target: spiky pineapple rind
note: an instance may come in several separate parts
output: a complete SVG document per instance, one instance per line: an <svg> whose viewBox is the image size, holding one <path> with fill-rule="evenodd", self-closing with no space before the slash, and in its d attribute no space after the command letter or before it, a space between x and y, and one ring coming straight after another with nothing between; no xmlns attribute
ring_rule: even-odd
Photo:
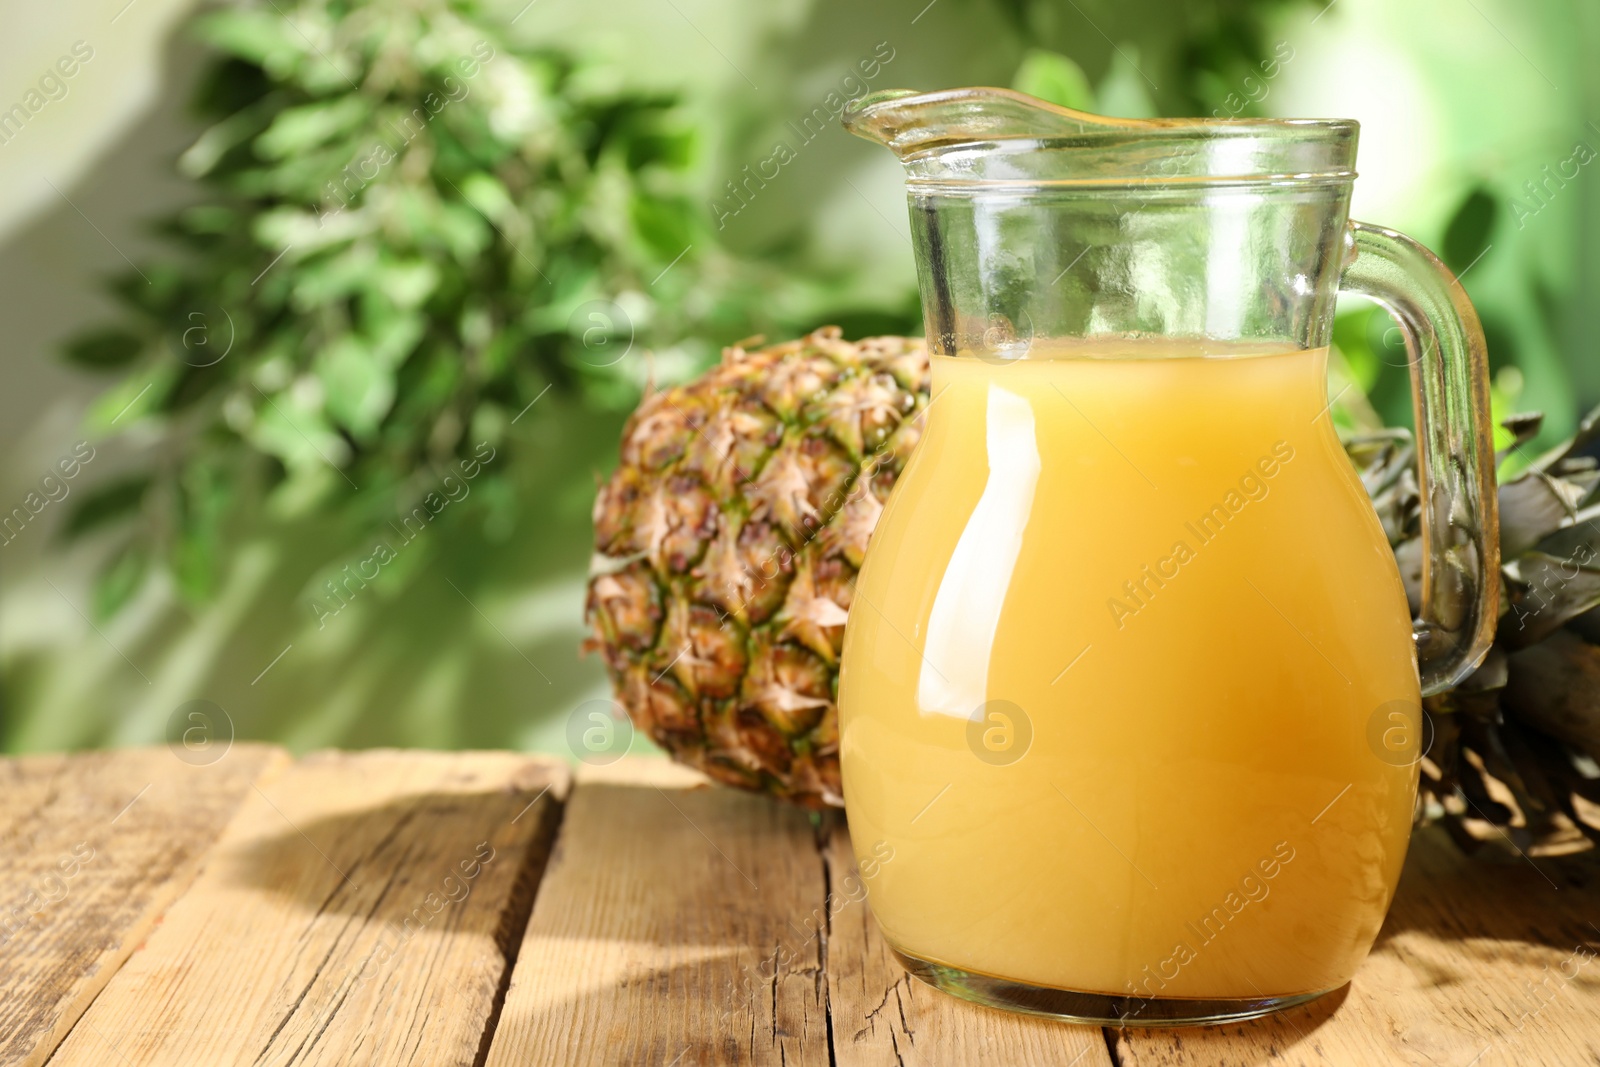
<svg viewBox="0 0 1600 1067"><path fill-rule="evenodd" d="M929 386L927 351L920 340L892 336L848 343L830 326L797 340L760 348L730 347L719 365L695 382L649 394L624 428L620 466L598 493L594 514L598 553L592 570L586 612L615 690L636 725L668 752L720 782L770 793L814 809L840 805L836 673L844 622L869 536L895 479L916 443Z"/></svg>

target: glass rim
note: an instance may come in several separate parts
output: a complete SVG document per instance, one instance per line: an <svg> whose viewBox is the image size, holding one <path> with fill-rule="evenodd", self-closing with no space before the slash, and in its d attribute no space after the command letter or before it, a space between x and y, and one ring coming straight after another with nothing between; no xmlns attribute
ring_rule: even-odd
<svg viewBox="0 0 1600 1067"><path fill-rule="evenodd" d="M1266 118L1113 118L1077 111L1009 89L975 87L924 92L885 89L850 101L840 119L847 131L890 148L906 167L908 184L982 188L1112 187L1347 183L1353 180L1359 123L1352 119Z"/></svg>
<svg viewBox="0 0 1600 1067"><path fill-rule="evenodd" d="M840 120L849 131L873 139L880 139L864 129L885 119L889 113L916 111L947 114L966 105L982 106L1007 105L1024 108L1034 114L1036 129L1053 118L1058 130L1073 126L1072 134L1080 135L1207 131L1250 132L1302 138L1323 134L1340 137L1359 131L1359 120L1346 118L1196 117L1168 117L1134 118L1101 116L1069 108L1012 89L985 86L925 91L886 88L847 101Z"/></svg>
<svg viewBox="0 0 1600 1067"><path fill-rule="evenodd" d="M1137 190L1150 190L1153 194L1193 190L1270 188L1286 191L1324 187L1350 187L1359 175L1355 170L1279 174L1189 175L1158 178L1125 176L1121 177L1042 179L957 178L908 176L905 182L909 196L939 195L957 197L1001 194L1008 192L1021 195L1054 191L1069 192L1073 191L1119 193Z"/></svg>

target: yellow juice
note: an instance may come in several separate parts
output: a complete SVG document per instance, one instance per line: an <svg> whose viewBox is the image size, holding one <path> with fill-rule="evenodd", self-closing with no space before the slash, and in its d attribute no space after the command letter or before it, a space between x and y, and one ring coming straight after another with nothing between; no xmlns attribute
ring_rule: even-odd
<svg viewBox="0 0 1600 1067"><path fill-rule="evenodd" d="M840 682L841 755L849 821L876 917L892 945L924 960L1033 985L1141 998L1253 998L1323 991L1348 981L1378 932L1402 865L1414 808L1420 703L1410 615L1391 551L1326 413L1326 351L1209 347L1167 341L1056 347L1010 363L935 356L926 432L876 527L847 625Z"/></svg>

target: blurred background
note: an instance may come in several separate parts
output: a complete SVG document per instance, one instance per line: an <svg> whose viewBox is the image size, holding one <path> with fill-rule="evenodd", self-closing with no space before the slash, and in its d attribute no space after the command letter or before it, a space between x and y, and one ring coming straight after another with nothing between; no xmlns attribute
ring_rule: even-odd
<svg viewBox="0 0 1600 1067"><path fill-rule="evenodd" d="M1407 231L1437 250L1462 278L1489 335L1496 412L1545 411L1542 444L1564 437L1600 395L1600 214L1600 6L1574 0L1262 1L950 0L895 2L678 0L192 4L186 0L90 0L60 7L5 0L0 48L0 521L0 741L9 752L159 742L200 708L240 736L310 746L510 747L565 752L576 710L608 693L599 660L580 655L593 488L614 463L621 424L646 383L685 380L746 336L788 337L832 321L852 335L921 331L898 167L889 153L844 135L835 119L845 100L879 88L1006 84L1110 115L1341 116L1363 123L1354 215ZM1345 427L1410 423L1403 345L1383 313L1352 300L1340 305L1335 373L1360 384L1338 403Z"/></svg>

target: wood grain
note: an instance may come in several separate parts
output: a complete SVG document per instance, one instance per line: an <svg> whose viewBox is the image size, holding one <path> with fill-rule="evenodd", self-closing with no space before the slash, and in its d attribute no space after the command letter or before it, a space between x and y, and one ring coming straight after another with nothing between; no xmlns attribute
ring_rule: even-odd
<svg viewBox="0 0 1600 1067"><path fill-rule="evenodd" d="M108 753L34 756L0 762L0 983L0 1064L42 1064L170 903L191 883L204 852L213 844L265 768L286 764L286 755L267 746L237 745L210 765L190 766L164 747Z"/></svg>
<svg viewBox="0 0 1600 1067"><path fill-rule="evenodd" d="M762 798L707 786L697 774L655 759L584 769L560 816L571 778L563 765L513 754L323 753L292 764L278 749L241 745L211 767L187 767L165 749L0 760L0 1065L297 1064L621 1064L1056 1065L1158 1067L1262 1064L1553 1067L1600 1063L1600 855L1530 861L1505 845L1464 857L1437 827L1419 831L1380 943L1351 986L1313 1004L1263 1021L1211 1029L1118 1031L1108 1054L1103 1031L977 1008L906 977L873 923L842 819L820 820Z"/></svg>
<svg viewBox="0 0 1600 1067"><path fill-rule="evenodd" d="M862 879L843 820L836 820L828 845L831 916L827 968L836 1062L840 1067L906 1067L990 1063L998 1067L1030 1064L1087 1067L1111 1067L1103 1030L980 1007L947 995L911 977L892 956L872 917L865 895L871 883Z"/></svg>
<svg viewBox="0 0 1600 1067"><path fill-rule="evenodd" d="M563 764L505 753L373 753L312 755L256 786L217 844L199 878L95 1001L51 1060L52 1065L164 1065L299 1064L472 1065L491 1022L507 965L505 939L519 924L543 860L569 776Z"/></svg>
<svg viewBox="0 0 1600 1067"><path fill-rule="evenodd" d="M1394 905L1373 952L1349 986L1314 1003L1265 1020L1205 1030L1124 1031L1116 1039L1121 1062L1129 1067L1172 1067L1199 1064L1407 1065L1411 1067L1573 1067L1600 1063L1600 873L1594 856L1532 862L1507 847L1487 848L1474 858L1462 855L1438 827L1428 827L1415 834Z"/></svg>
<svg viewBox="0 0 1600 1067"><path fill-rule="evenodd" d="M580 773L545 880L541 886L487 1061L490 1067L545 1065L829 1064L823 959L824 866L806 814L763 798L707 786L696 774L655 761L628 761L612 769Z"/></svg>

